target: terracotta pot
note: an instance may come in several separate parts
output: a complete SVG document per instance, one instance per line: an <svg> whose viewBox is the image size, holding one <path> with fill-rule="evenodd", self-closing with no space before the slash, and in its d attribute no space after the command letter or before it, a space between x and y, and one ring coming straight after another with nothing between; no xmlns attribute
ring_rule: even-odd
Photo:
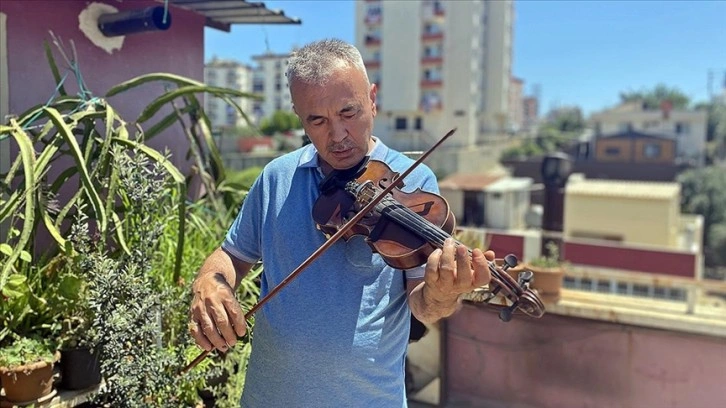
<svg viewBox="0 0 726 408"><path fill-rule="evenodd" d="M521 263L516 266L508 269L507 272L514 280L517 280L519 273L525 270L529 270L533 272L534 276L530 284L531 288L536 290L542 301L546 303L554 303L559 300L564 274L564 270L562 266L548 268L536 266L526 263ZM497 260L497 265L501 266L501 260Z"/></svg>
<svg viewBox="0 0 726 408"><path fill-rule="evenodd" d="M49 394L53 391L53 362L37 362L26 365L12 368L0 367L0 375L5 393L5 397L9 402L18 403L32 402Z"/></svg>

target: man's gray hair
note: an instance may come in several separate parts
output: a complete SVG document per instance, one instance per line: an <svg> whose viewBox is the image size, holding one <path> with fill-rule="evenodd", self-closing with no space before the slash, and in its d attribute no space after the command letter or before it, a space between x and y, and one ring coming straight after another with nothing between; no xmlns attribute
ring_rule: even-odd
<svg viewBox="0 0 726 408"><path fill-rule="evenodd" d="M356 68L363 73L368 81L366 69L360 52L355 46L338 39L326 39L311 43L293 52L289 59L286 74L288 84L292 85L293 81L301 81L309 84L322 85L331 75L335 69L348 66Z"/></svg>

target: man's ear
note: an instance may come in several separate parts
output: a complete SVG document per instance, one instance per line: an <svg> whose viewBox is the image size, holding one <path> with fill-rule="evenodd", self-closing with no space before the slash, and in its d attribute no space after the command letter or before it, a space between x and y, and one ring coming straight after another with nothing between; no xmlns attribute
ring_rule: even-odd
<svg viewBox="0 0 726 408"><path fill-rule="evenodd" d="M372 107L372 112L374 117L376 116L377 112L376 98L377 94L377 86L374 82L371 86L370 92L369 96L371 101Z"/></svg>

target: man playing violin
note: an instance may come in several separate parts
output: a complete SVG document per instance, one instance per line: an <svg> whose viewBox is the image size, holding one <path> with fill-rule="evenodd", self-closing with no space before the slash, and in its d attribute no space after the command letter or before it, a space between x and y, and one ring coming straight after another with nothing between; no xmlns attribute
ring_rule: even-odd
<svg viewBox="0 0 726 408"><path fill-rule="evenodd" d="M429 256L424 266L404 271L391 268L359 237L337 242L256 313L252 347L241 407L405 407L404 362L408 342L410 312L422 322L433 323L457 311L460 295L490 282L488 262L494 259L494 252L474 249L470 258L465 246L455 246L451 239ZM295 112L312 143L276 159L266 166L250 190L237 217L220 247L205 260L193 284L190 332L202 349L228 351L247 330L244 314L234 296L235 289L254 264L263 259L265 268L260 282L263 297L327 240L310 216L314 203L320 196L319 184L328 174L357 166L367 155L373 160L380 160L400 174L414 162L372 135L376 106L376 85L369 82L360 52L354 46L338 40L322 40L298 49L289 60L287 76ZM421 164L405 180L404 191L422 190L439 193L435 177L429 168Z"/></svg>

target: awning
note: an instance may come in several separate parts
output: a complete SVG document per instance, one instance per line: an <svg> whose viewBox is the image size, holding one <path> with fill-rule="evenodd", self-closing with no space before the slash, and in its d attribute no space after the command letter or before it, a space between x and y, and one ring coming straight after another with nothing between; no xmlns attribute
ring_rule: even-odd
<svg viewBox="0 0 726 408"><path fill-rule="evenodd" d="M287 17L282 10L273 10L266 8L265 4L261 2L250 2L243 0L169 0L169 4L195 12L206 17L206 26L229 32L232 24L301 24L301 20L293 17Z"/></svg>

